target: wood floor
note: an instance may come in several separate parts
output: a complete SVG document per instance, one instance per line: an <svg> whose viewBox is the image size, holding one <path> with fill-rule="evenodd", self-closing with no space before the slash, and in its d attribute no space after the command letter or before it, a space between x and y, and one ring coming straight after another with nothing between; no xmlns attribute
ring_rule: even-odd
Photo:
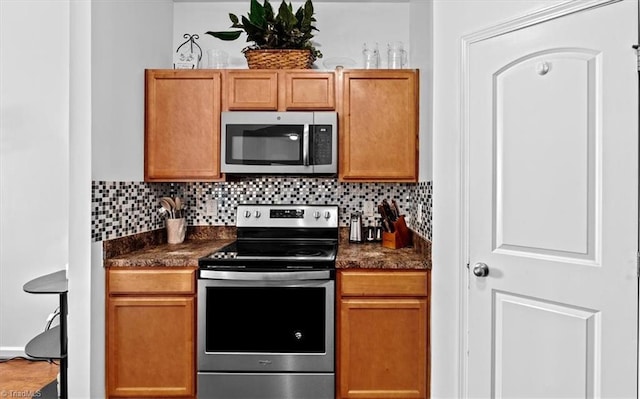
<svg viewBox="0 0 640 399"><path fill-rule="evenodd" d="M30 398L37 395L38 391L52 381L56 379L59 367L55 364L44 361L31 361L23 359L14 359L0 362L0 398L10 397Z"/></svg>

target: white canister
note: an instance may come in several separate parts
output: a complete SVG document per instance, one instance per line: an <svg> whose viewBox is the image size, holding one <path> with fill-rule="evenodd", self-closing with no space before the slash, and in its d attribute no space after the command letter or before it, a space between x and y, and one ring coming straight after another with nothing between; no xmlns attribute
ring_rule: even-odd
<svg viewBox="0 0 640 399"><path fill-rule="evenodd" d="M170 218L166 219L167 241L170 244L178 244L183 242L185 238L186 234L186 218Z"/></svg>

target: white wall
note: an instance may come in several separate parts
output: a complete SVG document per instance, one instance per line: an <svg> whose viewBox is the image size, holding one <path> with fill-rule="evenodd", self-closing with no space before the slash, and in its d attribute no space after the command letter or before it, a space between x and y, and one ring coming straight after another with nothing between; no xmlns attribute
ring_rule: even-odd
<svg viewBox="0 0 640 399"><path fill-rule="evenodd" d="M338 58L348 58L358 67L362 67L362 47L364 42L378 42L380 50L384 50L389 42L402 40L410 52L409 30L410 12L409 3L390 3L380 2L373 4L365 4L351 1L335 2L315 1L314 6L317 21L316 26L319 30L314 37L318 49L323 53L324 57L316 61L315 66L319 69L326 69L323 61L334 61ZM230 68L246 68L246 61L240 51L248 45L245 34L235 41L225 42L204 33L208 31L219 31L232 30L228 14L233 13L239 17L248 13L248 2L180 2L175 4L173 39L173 51L184 41L183 34L198 34L201 38L197 41L205 54L207 49L215 48L229 52ZM386 67L386 49L382 54L381 66ZM292 1L294 10L304 3L301 1ZM206 67L206 54L203 59ZM271 3L277 5L279 1Z"/></svg>
<svg viewBox="0 0 640 399"><path fill-rule="evenodd" d="M460 315L460 282L466 271L460 251L460 142L460 51L461 37L501 22L553 4L557 4L559 0L520 0L514 1L492 0L434 0L433 18L434 24L433 105L434 131L433 167L434 197L432 295L431 341L432 355L432 398L457 398L462 394L458 379L461 374L460 364L459 341L462 333L459 329Z"/></svg>
<svg viewBox="0 0 640 399"><path fill-rule="evenodd" d="M144 69L149 68L172 68L173 1L169 0L139 0L125 1L104 0L92 2L92 86L93 90L92 107L92 179L112 181L143 181L144 139Z"/></svg>
<svg viewBox="0 0 640 399"><path fill-rule="evenodd" d="M69 221L69 265L67 273L68 285L68 349L68 397L73 398L88 398L90 393L92 361L97 362L101 359L92 359L87 356L93 344L99 345L103 340L99 339L104 335L104 330L97 334L98 340L93 343L90 322L92 317L91 306L94 301L92 297L90 236L91 226L91 81L91 2L70 1L69 68L70 79L69 84L69 197L68 206L70 210Z"/></svg>
<svg viewBox="0 0 640 399"><path fill-rule="evenodd" d="M22 289L23 284L36 277L65 268L68 261L68 197L69 181L68 177L69 51L69 1L43 1L1 0L0 5L0 357L22 355L27 341L44 330L46 318L58 305L58 296L26 294Z"/></svg>
<svg viewBox="0 0 640 399"><path fill-rule="evenodd" d="M420 69L420 85L419 124L420 128L419 141L419 181L424 182L433 180L433 0L412 0L410 4L410 34L412 49L410 56L410 64Z"/></svg>

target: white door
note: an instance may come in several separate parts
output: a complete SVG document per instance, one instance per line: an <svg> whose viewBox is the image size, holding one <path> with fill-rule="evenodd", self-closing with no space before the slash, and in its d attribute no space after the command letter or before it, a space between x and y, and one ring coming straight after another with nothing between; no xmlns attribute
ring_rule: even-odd
<svg viewBox="0 0 640 399"><path fill-rule="evenodd" d="M634 45L638 39L638 0L606 2L590 8L596 1L581 1L570 7L550 18L548 12L515 29L506 25L495 34L476 35L468 40L465 130L468 255L467 347L467 392L469 397L544 398L637 397L638 235L638 81ZM488 276L482 276L482 264L487 266Z"/></svg>

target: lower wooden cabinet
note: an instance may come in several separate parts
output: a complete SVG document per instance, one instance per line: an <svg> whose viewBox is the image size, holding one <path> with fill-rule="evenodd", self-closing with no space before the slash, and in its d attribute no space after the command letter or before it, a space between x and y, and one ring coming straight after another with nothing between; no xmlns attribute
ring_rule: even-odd
<svg viewBox="0 0 640 399"><path fill-rule="evenodd" d="M361 399L428 398L429 320L429 271L351 271L345 270L338 273L339 292L337 330L337 398L356 398Z"/></svg>
<svg viewBox="0 0 640 399"><path fill-rule="evenodd" d="M106 330L106 365L107 395L111 398L196 398L196 360L195 356L196 334L195 328L196 308L195 269L189 268L172 269L164 268L112 268L107 271Z"/></svg>

